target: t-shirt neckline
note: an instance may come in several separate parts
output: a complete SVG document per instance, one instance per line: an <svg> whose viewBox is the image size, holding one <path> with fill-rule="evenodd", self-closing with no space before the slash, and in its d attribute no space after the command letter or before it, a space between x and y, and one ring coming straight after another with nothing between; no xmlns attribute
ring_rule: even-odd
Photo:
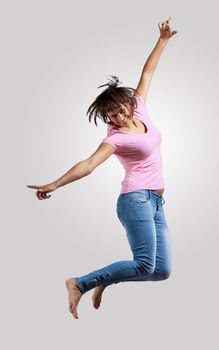
<svg viewBox="0 0 219 350"><path fill-rule="evenodd" d="M137 119L140 120L147 129L147 132L145 133L135 133L122 130L118 128L119 131L125 133L132 135L147 135L149 131L149 129L147 125L146 125L144 121L142 121L139 117L133 116Z"/></svg>

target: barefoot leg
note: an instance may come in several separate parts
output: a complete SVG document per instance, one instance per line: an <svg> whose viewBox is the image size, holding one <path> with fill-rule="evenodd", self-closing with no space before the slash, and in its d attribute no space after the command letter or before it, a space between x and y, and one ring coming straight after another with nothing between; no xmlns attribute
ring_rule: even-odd
<svg viewBox="0 0 219 350"><path fill-rule="evenodd" d="M77 306L79 302L82 295L82 294L77 285L75 281L75 278L70 278L66 280L66 287L68 291L69 305L69 311L72 313L74 318L77 319L78 319Z"/></svg>
<svg viewBox="0 0 219 350"><path fill-rule="evenodd" d="M103 292L106 287L107 286L101 285L100 285L96 287L95 288L92 296L93 306L96 309L98 309L100 305Z"/></svg>

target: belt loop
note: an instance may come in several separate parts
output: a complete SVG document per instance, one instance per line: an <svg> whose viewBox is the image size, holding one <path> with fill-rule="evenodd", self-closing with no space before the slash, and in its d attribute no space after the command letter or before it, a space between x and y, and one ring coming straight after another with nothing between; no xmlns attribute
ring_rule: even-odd
<svg viewBox="0 0 219 350"><path fill-rule="evenodd" d="M156 202L157 206L157 210L160 204L161 207L162 206L164 205L165 201L163 197L161 196L159 197L158 197Z"/></svg>

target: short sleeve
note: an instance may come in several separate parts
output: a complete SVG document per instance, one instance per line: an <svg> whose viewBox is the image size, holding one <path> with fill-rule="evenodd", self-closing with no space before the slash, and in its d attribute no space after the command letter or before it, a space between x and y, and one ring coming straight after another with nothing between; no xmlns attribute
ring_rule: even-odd
<svg viewBox="0 0 219 350"><path fill-rule="evenodd" d="M144 100L141 96L135 95L137 102L137 106L135 110L141 114L145 114L146 110L146 108Z"/></svg>
<svg viewBox="0 0 219 350"><path fill-rule="evenodd" d="M142 98L143 97L135 94L135 96L139 102L141 104L145 105L144 99Z"/></svg>
<svg viewBox="0 0 219 350"><path fill-rule="evenodd" d="M102 142L103 143L107 143L111 145L115 148L116 152L120 152L118 151L121 150L122 144L122 139L121 135L117 134L113 134L113 135L108 136L103 139Z"/></svg>
<svg viewBox="0 0 219 350"><path fill-rule="evenodd" d="M144 100L141 96L135 95L137 101L137 105L134 112L136 114L142 118L143 118L143 120L147 121L147 120L151 121L151 120L148 114L147 108L145 104Z"/></svg>

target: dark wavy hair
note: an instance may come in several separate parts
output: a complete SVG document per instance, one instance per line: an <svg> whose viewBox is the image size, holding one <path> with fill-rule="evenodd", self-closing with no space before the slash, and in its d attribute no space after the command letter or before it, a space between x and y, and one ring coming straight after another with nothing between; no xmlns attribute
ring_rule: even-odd
<svg viewBox="0 0 219 350"><path fill-rule="evenodd" d="M111 75L110 82L106 84L98 86L98 88L105 86L108 86L102 93L98 95L94 101L89 107L86 113L88 117L90 123L93 117L96 127L97 125L97 118L101 119L104 123L109 124L113 124L107 114L110 111L114 109L112 108L118 107L122 104L126 106L129 105L131 108L131 114L132 116L137 105L136 97L134 97L135 89L128 87L119 87L120 82L118 77Z"/></svg>

